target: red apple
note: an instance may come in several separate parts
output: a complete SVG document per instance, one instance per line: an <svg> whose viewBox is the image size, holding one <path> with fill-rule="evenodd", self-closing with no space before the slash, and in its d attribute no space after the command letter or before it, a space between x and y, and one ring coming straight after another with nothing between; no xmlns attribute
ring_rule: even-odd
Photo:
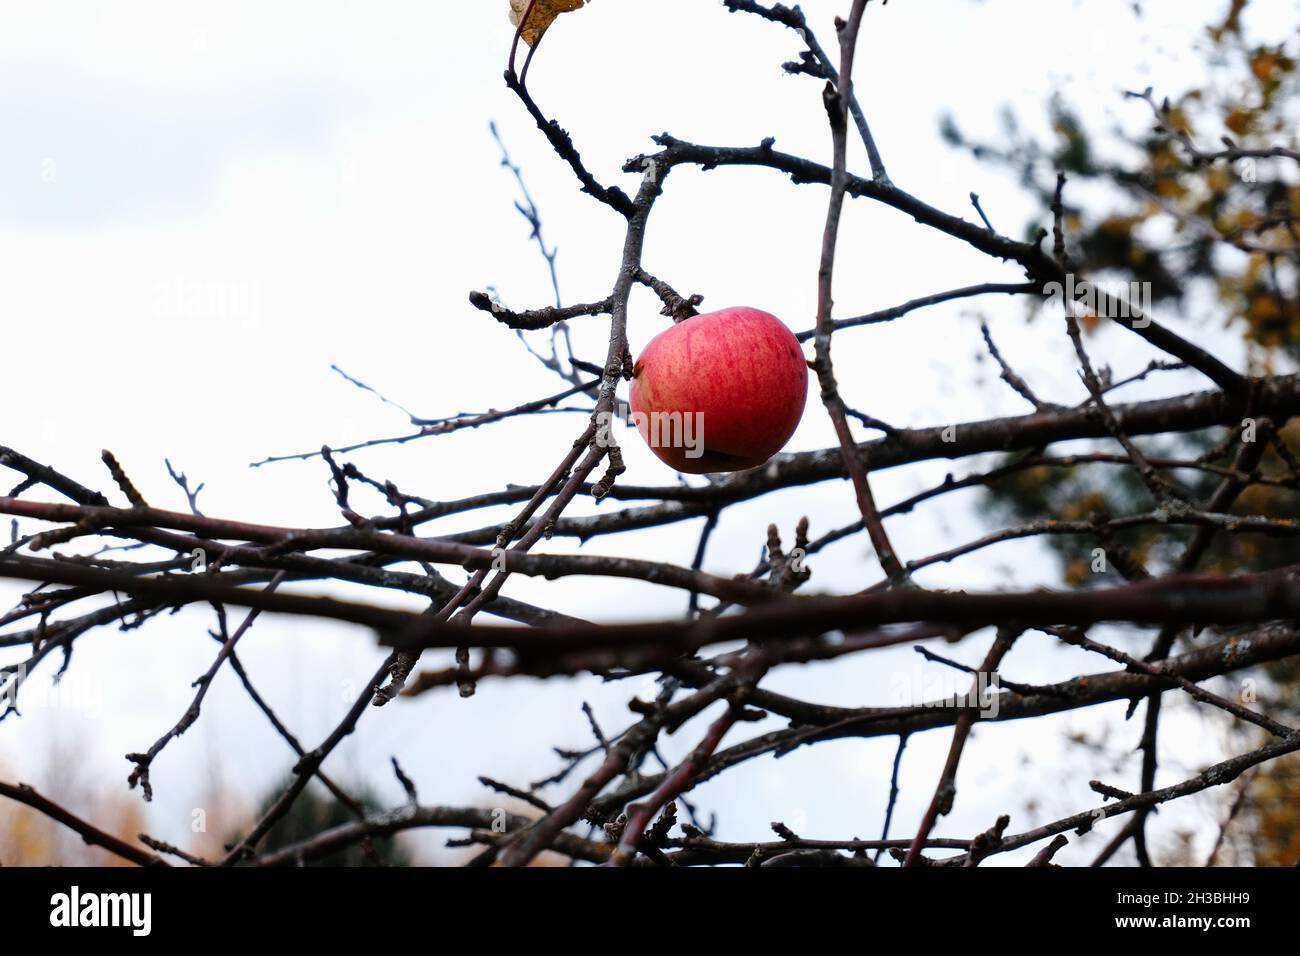
<svg viewBox="0 0 1300 956"><path fill-rule="evenodd" d="M635 365L630 393L632 420L657 457L678 471L695 474L744 470L761 465L785 445L800 421L807 393L807 365L798 340L781 321L769 313L749 307L734 307L689 318L657 335L641 353Z"/></svg>

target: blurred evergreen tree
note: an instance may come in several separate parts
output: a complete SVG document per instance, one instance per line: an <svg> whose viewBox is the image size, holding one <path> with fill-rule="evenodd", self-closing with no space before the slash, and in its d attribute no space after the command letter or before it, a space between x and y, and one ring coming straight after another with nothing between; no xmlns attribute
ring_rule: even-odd
<svg viewBox="0 0 1300 956"><path fill-rule="evenodd" d="M263 853L285 848L312 838L329 829L356 821L357 817L350 809L314 781L299 796L286 815L276 822L258 845L258 852ZM404 867L413 865L411 855L392 837L370 839L332 854L308 861L305 866L389 866ZM368 814L380 813L386 808L372 791L364 789L347 791ZM265 814L288 785L288 780L273 790L258 809L258 818Z"/></svg>

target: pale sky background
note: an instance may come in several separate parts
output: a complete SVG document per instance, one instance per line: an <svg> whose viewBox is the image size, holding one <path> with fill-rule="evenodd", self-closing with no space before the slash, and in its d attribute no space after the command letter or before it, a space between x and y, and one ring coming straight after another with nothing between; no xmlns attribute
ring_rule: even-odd
<svg viewBox="0 0 1300 956"><path fill-rule="evenodd" d="M559 390L509 331L467 304L467 292L492 286L516 309L548 304L550 279L512 203L517 194L487 127L495 119L542 212L567 302L607 296L622 244L620 217L585 196L500 79L512 35L506 0L469 2L51 2L0 7L0 313L7 324L1 441L119 499L98 457L110 447L154 505L183 509L163 457L207 486L199 502L206 514L288 525L331 526L340 522L320 460L249 469L255 459L408 431L404 417L330 372L332 362L426 417L509 406ZM945 146L937 128L945 110L975 135L996 136L1004 105L1031 131L1045 133L1045 100L1060 87L1090 128L1140 130L1150 117L1123 89L1177 93L1203 76L1198 38L1227 0L1145 4L1140 20L1129 2L901 2L868 8L858 60L858 91L893 179L931 204L969 218L972 189L999 230L1019 236L1036 209L1011 178ZM598 179L635 188L619 167L661 131L715 145L752 145L772 134L779 148L827 162L830 148L818 83L780 70L800 49L791 32L708 0L602 0L559 21L534 61L529 84L543 110L570 131ZM370 711L325 767L341 782L372 786L394 805L404 799L387 763L396 754L428 803L496 805L479 773L524 785L558 769L549 747L588 747L585 699L611 734L626 723L633 682L609 686L587 679L485 682L469 701L448 690ZM23 690L23 718L0 723L0 775L51 788L72 776L87 794L125 794L126 752L145 749L178 719L215 650L210 610L192 609L125 634L105 628L80 638L62 690L50 692L51 659ZM712 308L744 303L774 312L799 331L811 325L826 192L763 170L677 170L651 219L645 267ZM1024 412L1026 406L981 363L977 310L988 317L1006 356L1047 399L1076 402L1084 395L1060 324L1025 321L1024 304L1002 297L951 304L837 337L835 353L846 401L896 425L919 426ZM1063 736L1111 729L1115 753L1136 745L1141 729L1119 703L1057 718L979 726L962 765L956 809L936 834L969 837L1009 811L1013 833L1097 803L1089 778L1135 787L1138 759L1114 769ZM690 794L729 839L766 840L775 819L810 837L877 837L882 824L894 738L829 743L747 763ZM286 773L294 757L224 669L196 726L155 761L148 832L185 846L192 815L220 787L260 800ZM854 201L845 216L836 289L837 315L857 314L971 282L1020 280L1019 272L880 206ZM384 654L366 631L265 617L239 645L250 675L307 747L323 739ZM350 456L366 473L440 500L543 479L582 425L580 416L554 414ZM772 520L788 535L803 514L816 535L854 520L850 487L832 483L775 494L724 513L705 568L724 575L751 569ZM764 686L846 706L888 703L901 681L925 696L950 675L902 649L776 672ZM511 578L504 593L602 621L682 614L685 595L611 578L546 582ZM926 586L993 588L1057 583L1058 567L1040 544L1005 545L919 576ZM912 559L989 530L976 493L949 496L889 523L896 548ZM912 737L893 836L911 836L933 791L951 733L943 729ZM1166 716L1160 785L1186 777L1219 752L1209 724L1180 703ZM1042 683L1111 665L1028 634L1002 668L1008 678ZM584 549L690 563L700 521L594 541ZM816 556L810 590L856 590L880 574L861 538ZM1182 824L1212 840L1217 800L1194 797L1154 820L1156 849ZM877 475L876 498L889 504L939 480L950 467L933 463ZM1094 354L1127 375L1154 356L1134 335L1099 335ZM1254 3L1246 24L1272 40L1295 28L1296 2ZM634 352L667 325L652 294L638 290L629 327ZM814 391L790 452L830 446L834 439ZM1157 311L1157 318L1241 361L1236 334ZM628 483L665 483L673 476L628 432ZM1086 863L1121 824L1113 821L1061 851L1060 862ZM804 0L803 7L827 46L845 2ZM605 319L574 322L578 354L604 357ZM1195 374L1129 388L1127 399L1205 388ZM431 535L506 520L504 508L425 525ZM662 742L665 756L681 756L699 740L699 722ZM976 665L987 647L987 632L943 651ZM415 839L430 859L454 832L427 830ZM26 588L0 581L0 607ZM239 825L213 809L209 830ZM1023 863L1038 847L997 860Z"/></svg>

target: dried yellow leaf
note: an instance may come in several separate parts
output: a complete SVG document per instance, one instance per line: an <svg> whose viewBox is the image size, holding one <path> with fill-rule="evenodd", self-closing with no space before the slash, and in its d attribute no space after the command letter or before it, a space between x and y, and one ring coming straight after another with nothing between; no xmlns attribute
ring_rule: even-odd
<svg viewBox="0 0 1300 956"><path fill-rule="evenodd" d="M534 46L556 18L561 14L579 9L585 4L586 0L532 0L532 9L529 13L530 0L510 0L511 7L510 22L518 28L522 18L527 14L527 20L521 32L522 39L530 46Z"/></svg>
<svg viewBox="0 0 1300 956"><path fill-rule="evenodd" d="M1224 120L1224 125L1233 133L1239 136L1243 135L1248 131L1252 118L1250 111L1239 109L1235 109L1228 113Z"/></svg>
<svg viewBox="0 0 1300 956"><path fill-rule="evenodd" d="M1261 50L1251 57L1249 65L1252 72L1261 83L1268 82L1279 65L1279 57L1273 51Z"/></svg>

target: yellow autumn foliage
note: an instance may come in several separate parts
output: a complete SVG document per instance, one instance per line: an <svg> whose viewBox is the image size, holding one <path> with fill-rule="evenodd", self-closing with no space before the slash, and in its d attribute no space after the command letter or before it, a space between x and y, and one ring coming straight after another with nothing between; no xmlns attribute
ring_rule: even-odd
<svg viewBox="0 0 1300 956"><path fill-rule="evenodd" d="M530 0L510 0L510 22L517 27L525 16L528 18L519 34L529 46L535 46L545 32L560 14L580 9L587 0L531 0L531 11Z"/></svg>

